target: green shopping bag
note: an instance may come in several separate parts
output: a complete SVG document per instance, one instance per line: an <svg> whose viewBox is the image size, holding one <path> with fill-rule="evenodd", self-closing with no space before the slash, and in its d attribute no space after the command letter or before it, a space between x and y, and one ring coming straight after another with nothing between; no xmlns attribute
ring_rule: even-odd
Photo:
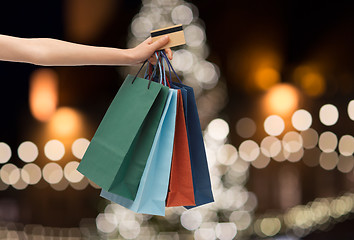
<svg viewBox="0 0 354 240"><path fill-rule="evenodd" d="M134 76L128 75L107 111L88 147L77 170L101 187L105 190L118 195L134 200L137 192L138 188L150 151L154 138L164 107L169 92L169 88L154 82L150 82L146 79L138 78L134 80Z"/></svg>

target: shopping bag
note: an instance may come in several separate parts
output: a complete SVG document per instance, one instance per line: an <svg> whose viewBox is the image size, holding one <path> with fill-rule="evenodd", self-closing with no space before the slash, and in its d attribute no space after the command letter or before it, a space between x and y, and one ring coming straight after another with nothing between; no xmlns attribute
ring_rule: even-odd
<svg viewBox="0 0 354 240"><path fill-rule="evenodd" d="M170 80L172 80L171 73L171 69L179 81L179 83L170 83L172 88L178 89L178 88L187 90L187 110L186 119L187 133L189 146L193 180L194 194L196 206L200 206L214 201L212 192L209 172L205 150L199 119L193 88L192 88L181 83L181 81L173 68L166 55L162 50L162 53L163 58L168 65L169 70L170 74ZM195 206L185 206L187 209L195 207Z"/></svg>
<svg viewBox="0 0 354 240"><path fill-rule="evenodd" d="M166 206L168 207L190 205L195 205L192 175L188 141L184 113L184 108L181 90L178 90L177 107L174 141L172 160L170 177L169 188L166 201Z"/></svg>
<svg viewBox="0 0 354 240"><path fill-rule="evenodd" d="M191 165L192 171L194 192L195 202L196 206L185 206L187 209L191 208L209 203L214 201L212 192L209 172L203 139L196 103L193 88L192 88L181 83L172 83L176 86L187 90L187 118L186 122L188 123L187 129L187 133L189 146Z"/></svg>
<svg viewBox="0 0 354 240"><path fill-rule="evenodd" d="M141 180L135 200L133 201L122 196L103 190L101 192L101 196L109 200L117 203L135 212L140 213L164 216L165 214L165 202L168 189L173 147L175 123L176 119L177 95L177 91L170 89L166 105L159 124L154 140Z"/></svg>
<svg viewBox="0 0 354 240"><path fill-rule="evenodd" d="M145 79L128 75L108 109L78 167L78 171L87 177L105 190L115 193L130 199L135 199L136 194L146 163L168 94L169 89L161 84L150 82Z"/></svg>

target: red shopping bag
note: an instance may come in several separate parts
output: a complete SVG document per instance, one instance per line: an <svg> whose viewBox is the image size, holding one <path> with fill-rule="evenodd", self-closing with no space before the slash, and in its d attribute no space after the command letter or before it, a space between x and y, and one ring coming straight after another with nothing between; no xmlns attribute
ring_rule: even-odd
<svg viewBox="0 0 354 240"><path fill-rule="evenodd" d="M173 152L171 168L170 175L169 190L167 195L166 204L167 207L180 206L194 206L195 204L193 182L189 149L187 133L184 112L181 90L178 90L177 105L177 109L175 131Z"/></svg>

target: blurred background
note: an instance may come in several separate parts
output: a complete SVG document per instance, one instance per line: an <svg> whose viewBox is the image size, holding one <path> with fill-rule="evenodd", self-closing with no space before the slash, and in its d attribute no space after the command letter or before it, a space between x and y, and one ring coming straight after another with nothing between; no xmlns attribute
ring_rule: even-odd
<svg viewBox="0 0 354 240"><path fill-rule="evenodd" d="M171 0L102 0L28 1L3 1L0 11L0 33L25 38L54 38L83 44L122 48L133 47L148 37L151 30L177 24L183 24L186 40L186 46L174 48L173 66L186 85L194 87L207 152L215 203L187 211L183 208L167 208L165 218L136 214L99 197L100 189L75 170L105 112L127 74L137 72L137 67L86 66L82 67L43 67L20 63L0 62L0 238L8 239L204 239L353 239L354 188L354 127L354 4L350 1L255 1L199 0L193 1Z"/></svg>

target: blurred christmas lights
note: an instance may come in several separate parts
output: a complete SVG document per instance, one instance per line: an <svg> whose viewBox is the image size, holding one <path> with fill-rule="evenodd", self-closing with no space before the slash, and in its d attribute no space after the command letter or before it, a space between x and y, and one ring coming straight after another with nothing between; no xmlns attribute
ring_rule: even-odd
<svg viewBox="0 0 354 240"><path fill-rule="evenodd" d="M58 101L58 78L57 74L54 70L47 68L40 68L33 72L31 76L30 82L29 99L30 109L32 114L37 120L45 122L49 120L55 113Z"/></svg>

